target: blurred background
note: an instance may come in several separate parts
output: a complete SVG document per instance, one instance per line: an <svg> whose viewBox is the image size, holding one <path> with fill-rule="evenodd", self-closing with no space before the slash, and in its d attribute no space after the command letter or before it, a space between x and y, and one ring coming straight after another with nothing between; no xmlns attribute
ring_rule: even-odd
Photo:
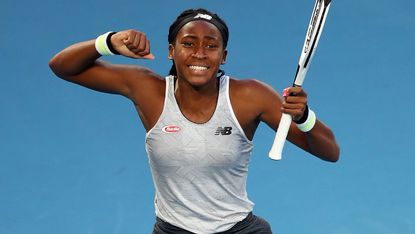
<svg viewBox="0 0 415 234"><path fill-rule="evenodd" d="M189 1L134 1L48 0L40 2L2 0L0 4L0 64L2 72L0 86L0 234L122 234L151 233L155 219L154 208L154 190L144 146L145 131L131 102L123 97L95 92L56 78L49 69L48 62L53 55L73 43L94 38L99 34L131 28L146 32L151 41L152 52L157 58L153 61L134 60L121 57L106 57L103 59L116 63L140 64L167 75L171 62L167 58L167 39L168 27L182 11L188 8L204 7L219 14L227 23L230 29L227 64L222 67L227 74L242 79L253 78L266 82L280 91L292 82L314 1L310 0L286 1L265 0L256 2L231 0ZM319 45L304 85L309 95L309 103L319 118L332 128L341 147L341 160L335 164L324 162L304 152L290 144L286 146L282 161L272 161L267 156L275 133L262 123L257 131L248 180L248 195L255 203L254 213L268 220L276 233L339 234L406 234L415 233L415 220L414 153L410 148L413 143L415 101L412 89L414 82L413 78L415 23L415 2L410 0L395 2L381 0L333 1Z"/></svg>

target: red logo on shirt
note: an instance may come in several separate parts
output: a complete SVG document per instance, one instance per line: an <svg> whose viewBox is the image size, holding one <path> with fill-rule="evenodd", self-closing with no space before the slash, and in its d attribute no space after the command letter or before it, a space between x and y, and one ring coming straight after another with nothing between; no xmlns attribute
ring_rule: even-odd
<svg viewBox="0 0 415 234"><path fill-rule="evenodd" d="M162 128L162 130L163 132L168 133L176 133L180 131L182 129L178 126L174 125L169 125Z"/></svg>

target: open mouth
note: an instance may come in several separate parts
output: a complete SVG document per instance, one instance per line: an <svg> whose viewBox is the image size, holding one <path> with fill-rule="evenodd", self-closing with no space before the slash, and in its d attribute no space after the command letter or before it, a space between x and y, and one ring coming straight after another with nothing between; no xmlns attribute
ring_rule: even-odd
<svg viewBox="0 0 415 234"><path fill-rule="evenodd" d="M198 71L205 71L209 69L210 68L206 66L194 65L190 65L188 66L191 70Z"/></svg>

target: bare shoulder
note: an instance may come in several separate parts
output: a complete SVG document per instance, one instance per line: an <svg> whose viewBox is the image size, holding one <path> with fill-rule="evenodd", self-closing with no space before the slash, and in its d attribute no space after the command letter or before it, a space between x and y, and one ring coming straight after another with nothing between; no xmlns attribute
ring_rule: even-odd
<svg viewBox="0 0 415 234"><path fill-rule="evenodd" d="M120 65L123 72L126 77L128 77L128 86L130 87L130 91L128 97L134 104L142 122L147 131L153 127L157 121L160 116L163 109L165 95L166 83L165 78L149 69L144 67L128 65Z"/></svg>
<svg viewBox="0 0 415 234"><path fill-rule="evenodd" d="M278 111L281 104L278 93L270 86L256 79L241 79L231 78L230 81L229 94L232 107L239 122L248 138L252 139L256 129L260 121L268 120L266 116L278 116L278 113L273 113Z"/></svg>
<svg viewBox="0 0 415 234"><path fill-rule="evenodd" d="M269 85L263 82L256 79L243 79L231 78L230 81L230 89L231 95L240 98L252 100L252 101L257 100L266 99L272 96L275 97L279 97L278 93Z"/></svg>
<svg viewBox="0 0 415 234"><path fill-rule="evenodd" d="M250 121L256 120L265 122L269 125L276 129L278 123L282 112L280 110L282 103L280 95L269 85L256 79L248 79L240 80L232 78L230 82L230 97L232 105L236 113L239 113L239 119ZM248 119L244 118L248 115Z"/></svg>

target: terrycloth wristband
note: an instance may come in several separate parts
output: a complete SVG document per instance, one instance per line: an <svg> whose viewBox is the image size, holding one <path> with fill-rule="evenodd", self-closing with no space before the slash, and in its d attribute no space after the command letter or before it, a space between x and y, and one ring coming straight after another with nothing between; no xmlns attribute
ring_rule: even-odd
<svg viewBox="0 0 415 234"><path fill-rule="evenodd" d="M117 32L113 32L111 31L97 37L95 41L95 47L98 53L102 55L113 55L118 54L114 49L111 44L110 41L111 36Z"/></svg>
<svg viewBox="0 0 415 234"><path fill-rule="evenodd" d="M308 109L308 114L307 118L303 123L299 124L297 124L298 129L302 131L303 132L308 132L313 128L315 124L317 119L315 114L314 111L313 111L307 107Z"/></svg>
<svg viewBox="0 0 415 234"><path fill-rule="evenodd" d="M303 115L299 120L292 120L297 124L301 124L305 122L306 122L307 119L309 114L309 109L308 105L306 105Z"/></svg>

